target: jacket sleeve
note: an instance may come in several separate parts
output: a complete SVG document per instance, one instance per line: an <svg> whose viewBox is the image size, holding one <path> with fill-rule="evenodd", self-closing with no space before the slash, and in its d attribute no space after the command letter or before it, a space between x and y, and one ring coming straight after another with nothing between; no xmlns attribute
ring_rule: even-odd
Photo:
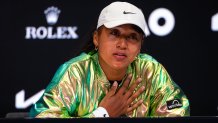
<svg viewBox="0 0 218 123"><path fill-rule="evenodd" d="M165 117L187 116L191 115L190 114L189 102L186 96L182 90L171 78L165 69L161 64L158 64L156 67L155 73L154 73L152 81L152 90L153 88L151 99L150 116Z"/></svg>
<svg viewBox="0 0 218 123"><path fill-rule="evenodd" d="M72 70L70 69L76 69L68 66L70 65L66 64L63 64L57 71L54 76L51 82L50 82L41 98L33 105L30 111L30 117L43 118L63 118L84 117L94 117L93 113L87 114L78 114L77 112L78 106L80 102L79 96L79 92L76 90L81 90L78 88L81 88L80 83L76 77L75 73L71 72Z"/></svg>

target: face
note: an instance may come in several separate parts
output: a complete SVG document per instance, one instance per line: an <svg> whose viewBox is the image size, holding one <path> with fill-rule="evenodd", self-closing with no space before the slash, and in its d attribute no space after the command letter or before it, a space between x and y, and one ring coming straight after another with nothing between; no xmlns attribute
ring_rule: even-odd
<svg viewBox="0 0 218 123"><path fill-rule="evenodd" d="M119 70L126 70L129 64L133 62L133 61L140 51L143 38L143 35L135 30L132 25L128 24L118 26L110 29L103 26L94 33L93 40L94 44L98 47L99 57L99 62L102 68L108 69Z"/></svg>

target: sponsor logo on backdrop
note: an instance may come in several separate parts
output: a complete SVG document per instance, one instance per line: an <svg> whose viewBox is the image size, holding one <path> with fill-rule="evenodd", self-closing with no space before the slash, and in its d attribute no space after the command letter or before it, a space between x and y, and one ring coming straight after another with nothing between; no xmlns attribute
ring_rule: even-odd
<svg viewBox="0 0 218 123"><path fill-rule="evenodd" d="M169 10L165 8L158 8L154 10L150 15L148 19L148 24L151 31L152 32L156 35L159 36L165 36L171 33L175 26L175 18L172 12Z"/></svg>
<svg viewBox="0 0 218 123"><path fill-rule="evenodd" d="M53 25L57 23L59 16L59 15L61 11L57 8L52 6L52 7L47 8L44 12L45 16L46 16L46 20L49 25Z"/></svg>
<svg viewBox="0 0 218 123"><path fill-rule="evenodd" d="M61 10L56 7L53 6L49 7L45 10L44 11L45 16L47 24L51 26L38 26L40 27L32 26L27 26L25 30L26 30L25 39L78 39L79 36L78 35L76 32L78 28L77 26L60 26L54 27L54 25L58 22L59 16L61 12Z"/></svg>
<svg viewBox="0 0 218 123"><path fill-rule="evenodd" d="M171 33L175 26L175 18L172 12L169 10L165 8L159 8L155 9L155 10L151 12L150 16L148 18L148 28L145 28L145 32L149 35L150 35L150 31L151 31L154 35L164 37L162 36L166 36ZM149 32L149 28L150 30Z"/></svg>
<svg viewBox="0 0 218 123"><path fill-rule="evenodd" d="M18 109L25 109L27 108L39 100L39 99L42 95L44 91L44 89L40 91L34 95L25 100L25 90L22 90L17 93L16 92L15 101L15 108Z"/></svg>
<svg viewBox="0 0 218 123"><path fill-rule="evenodd" d="M211 21L211 30L214 31L218 31L218 13L216 13L216 14L212 16Z"/></svg>

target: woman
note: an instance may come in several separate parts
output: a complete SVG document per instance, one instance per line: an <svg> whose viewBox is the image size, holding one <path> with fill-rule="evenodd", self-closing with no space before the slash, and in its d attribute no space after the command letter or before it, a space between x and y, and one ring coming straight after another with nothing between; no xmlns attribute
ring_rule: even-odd
<svg viewBox="0 0 218 123"><path fill-rule="evenodd" d="M46 117L59 118L82 117L137 117L158 116L162 117L173 116L189 116L189 102L180 87L174 83L163 66L150 56L146 54L141 54L140 51L144 38L146 38L146 25L143 13L138 7L126 2L113 2L101 11L98 21L97 28L93 35L93 45L95 48L91 51L80 55L63 64L58 70L39 101L33 106L30 113L32 117Z"/></svg>

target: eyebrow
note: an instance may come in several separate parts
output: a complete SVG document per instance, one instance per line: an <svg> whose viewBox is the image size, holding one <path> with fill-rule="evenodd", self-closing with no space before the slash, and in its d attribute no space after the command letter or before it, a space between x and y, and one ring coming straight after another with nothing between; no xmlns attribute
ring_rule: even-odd
<svg viewBox="0 0 218 123"><path fill-rule="evenodd" d="M130 29L133 30L128 33L130 34L141 35L139 34L141 33L137 32L134 28ZM112 28L107 28L109 31L116 30L120 32L123 32L118 28L120 27L116 27Z"/></svg>

